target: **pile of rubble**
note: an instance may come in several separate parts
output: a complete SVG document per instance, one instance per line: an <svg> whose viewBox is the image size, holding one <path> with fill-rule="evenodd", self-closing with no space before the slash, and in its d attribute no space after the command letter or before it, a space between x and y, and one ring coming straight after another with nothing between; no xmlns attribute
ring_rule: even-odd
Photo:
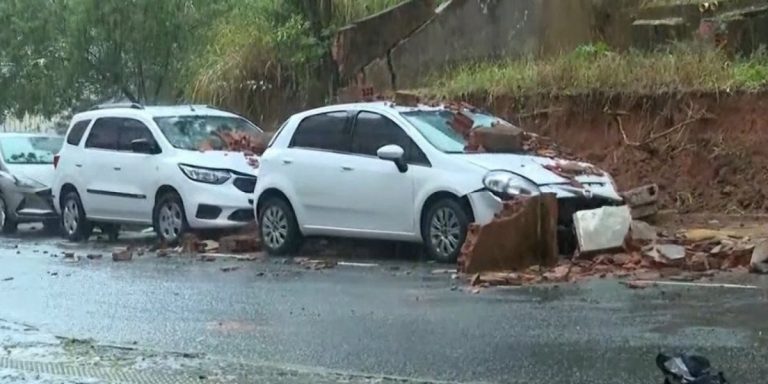
<svg viewBox="0 0 768 384"><path fill-rule="evenodd" d="M577 161L581 160L570 151L561 147L550 138L538 135L524 130L507 122L499 120L489 121L489 125L478 125L477 114L487 115L487 112L465 102L427 100L423 100L419 95L404 91L397 91L391 100L394 104L408 106L418 106L441 107L453 113L453 117L449 123L452 129L464 138L467 143L465 150L469 152L512 153L524 153L546 157ZM376 100L387 100L387 97L379 96Z"/></svg>
<svg viewBox="0 0 768 384"><path fill-rule="evenodd" d="M544 283L576 282L592 278L619 278L628 280L627 285L632 288L641 288L648 285L634 283L663 279L675 281L693 281L711 277L723 271L768 273L768 242L757 242L752 239L725 230L693 229L671 234L661 231L645 222L635 220L628 223L628 229L620 245L607 244L605 250L577 254L572 259L564 260L550 266L534 265L509 272L497 272L487 271L470 274L469 280L473 286L522 285Z"/></svg>

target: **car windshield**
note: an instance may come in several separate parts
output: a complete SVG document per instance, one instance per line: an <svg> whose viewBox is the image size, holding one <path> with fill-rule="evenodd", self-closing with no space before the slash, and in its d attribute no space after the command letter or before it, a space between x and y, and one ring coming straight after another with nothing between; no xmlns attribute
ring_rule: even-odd
<svg viewBox="0 0 768 384"><path fill-rule="evenodd" d="M28 137L10 137L0 139L0 151L6 164L52 164L54 156L61 149L63 142L63 138L56 137L34 136Z"/></svg>
<svg viewBox="0 0 768 384"><path fill-rule="evenodd" d="M427 110L401 113L405 118L416 127L417 130L435 147L439 150L446 153L466 153L467 140L452 128L450 124L454 116L454 112L446 110ZM501 119L491 115L480 113L474 113L472 116L474 123L473 128L478 127L489 127L498 122L505 122Z"/></svg>
<svg viewBox="0 0 768 384"><path fill-rule="evenodd" d="M247 120L239 117L219 116L190 115L186 116L157 117L155 120L163 134L174 148L190 150L228 150L228 139L235 135L240 137L244 135L257 137L261 135L262 131Z"/></svg>

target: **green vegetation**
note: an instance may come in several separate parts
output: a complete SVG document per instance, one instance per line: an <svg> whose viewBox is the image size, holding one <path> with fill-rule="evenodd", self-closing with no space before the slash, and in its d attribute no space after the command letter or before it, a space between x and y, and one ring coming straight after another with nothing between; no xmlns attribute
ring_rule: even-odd
<svg viewBox="0 0 768 384"><path fill-rule="evenodd" d="M0 119L3 114L23 115L27 113L49 115L112 98L120 98L146 103L170 103L192 99L233 109L258 119L262 112L290 102L308 100L323 100L332 93L335 85L330 64L330 39L334 30L349 21L366 16L397 4L402 0L49 0L0 0L0 104Z"/></svg>
<svg viewBox="0 0 768 384"><path fill-rule="evenodd" d="M115 97L146 103L198 102L216 105L239 112L268 127L279 116L329 100L339 85L331 55L333 33L341 26L396 5L403 0L0 0L0 109L0 115L42 114L48 116L77 109ZM428 92L448 99L471 93L506 94L608 92L643 92L736 89L756 90L768 86L768 54L760 51L748 58L732 59L717 50L678 45L664 51L616 53L603 44L582 46L568 54L541 60L527 59L471 64L453 68L433 76Z"/></svg>
<svg viewBox="0 0 768 384"><path fill-rule="evenodd" d="M676 91L742 90L756 90L768 86L768 55L763 51L757 52L748 58L730 59L722 52L712 49L681 44L658 52L642 52L634 51L623 53L612 52L607 46L599 44L580 47L569 54L539 60L527 59L471 64L449 69L432 77L432 86L427 92L439 97L453 98L468 94L479 93L494 95L561 94L572 94L598 91L610 93L646 93Z"/></svg>
<svg viewBox="0 0 768 384"><path fill-rule="evenodd" d="M234 2L230 12L218 20L205 37L207 43L201 54L193 60L187 70L188 80L186 94L195 100L229 107L261 121L280 113L274 111L295 109L330 98L336 86L330 56L331 36L336 29L350 22L398 4L403 0L243 0Z"/></svg>

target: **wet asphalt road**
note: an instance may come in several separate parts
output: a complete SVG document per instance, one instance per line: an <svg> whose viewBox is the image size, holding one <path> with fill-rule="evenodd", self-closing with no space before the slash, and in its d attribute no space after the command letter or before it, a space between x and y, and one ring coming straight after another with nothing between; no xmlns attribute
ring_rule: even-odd
<svg viewBox="0 0 768 384"><path fill-rule="evenodd" d="M30 324L53 334L177 351L198 351L222 358L444 381L527 383L661 383L652 361L659 350L688 350L704 353L736 383L764 383L768 373L768 311L766 290L664 287L632 292L614 281L596 281L589 284L496 289L472 295L448 276L430 272L439 266L423 263L378 260L379 267L342 267L312 272L276 259L263 262L218 261L213 263L179 258L158 259L151 255L126 263L111 262L108 249L77 249L77 254L104 253L104 259L67 263L51 254L61 254L60 241L27 234L21 238L0 240L0 319ZM738 282L768 287L768 280L757 276L737 277ZM221 272L227 266L241 267L233 272Z"/></svg>

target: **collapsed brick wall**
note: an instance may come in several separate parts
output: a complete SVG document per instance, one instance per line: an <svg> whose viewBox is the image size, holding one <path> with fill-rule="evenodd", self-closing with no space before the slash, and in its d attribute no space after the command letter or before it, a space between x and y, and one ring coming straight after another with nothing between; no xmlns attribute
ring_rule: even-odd
<svg viewBox="0 0 768 384"><path fill-rule="evenodd" d="M768 92L754 93L710 93L635 95L605 95L595 94L553 97L512 98L501 95L474 95L467 98L469 103L486 108L522 128L551 138L581 158L612 174L622 190L645 184L658 184L661 207L676 209L683 213L697 211L721 213L761 213L768 209L768 154L764 151L768 144Z"/></svg>

